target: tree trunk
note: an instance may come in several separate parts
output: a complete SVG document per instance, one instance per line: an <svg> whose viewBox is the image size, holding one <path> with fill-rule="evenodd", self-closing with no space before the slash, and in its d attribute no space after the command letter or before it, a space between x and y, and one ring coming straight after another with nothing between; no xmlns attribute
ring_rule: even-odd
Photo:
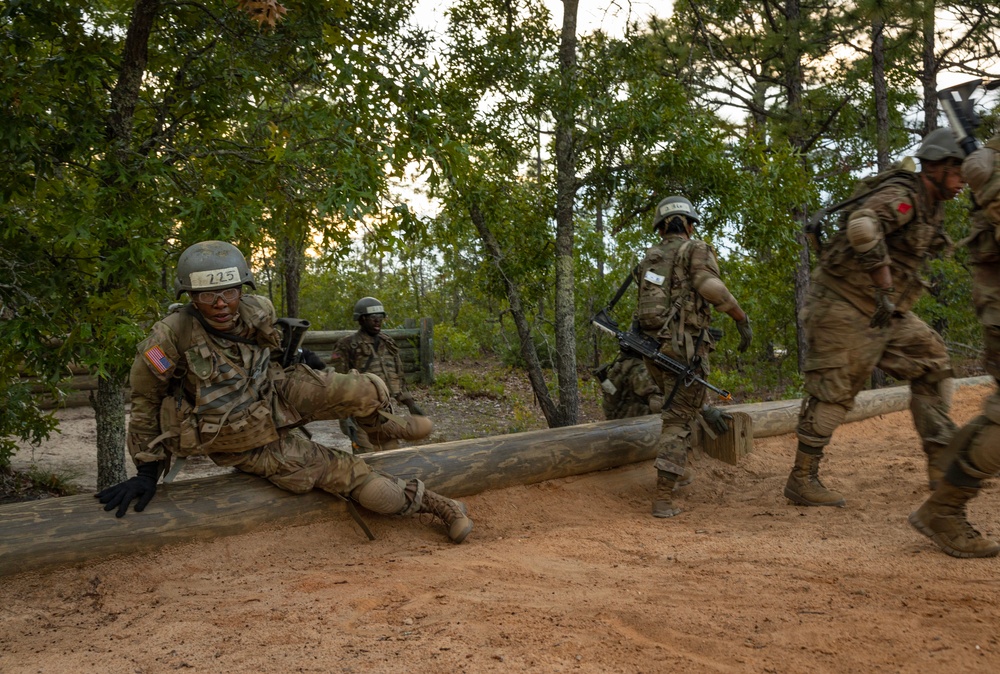
<svg viewBox="0 0 1000 674"><path fill-rule="evenodd" d="M528 375L534 395L550 427L565 426L560 410L553 401L548 391L541 365L532 337L531 330L521 301L520 290L505 269L503 254L498 241L490 229L478 204L473 202L468 205L471 220L476 228L485 247L504 284L509 306L519 337L521 355L525 362Z"/></svg>
<svg viewBox="0 0 1000 674"><path fill-rule="evenodd" d="M299 317L299 294L301 282L302 269L304 261L304 253L296 237L291 236L287 231L281 235L281 250L284 309L283 315L289 317Z"/></svg>
<svg viewBox="0 0 1000 674"><path fill-rule="evenodd" d="M126 432L125 409L125 393L126 377L109 375L98 379L97 388L91 395L91 402L95 411L97 459L98 466L97 479L98 490L117 484L127 479L124 460L124 452Z"/></svg>
<svg viewBox="0 0 1000 674"><path fill-rule="evenodd" d="M559 53L560 89L555 108L556 127L555 136L557 184L555 263L555 313L556 368L559 387L560 424L571 425L577 423L579 408L575 319L574 228L574 205L577 190L575 132L576 48L577 0L563 0L564 12Z"/></svg>
<svg viewBox="0 0 1000 674"><path fill-rule="evenodd" d="M811 174L810 164L806 155L807 141L802 123L803 71L801 61L802 50L800 30L800 20L801 10L798 0L789 0L786 5L787 34L784 75L788 101L789 131L788 135L790 144L801 153L802 166L807 175ZM795 270L795 307L797 335L797 350L799 370L801 373L807 354L804 323L801 318L802 308L804 307L810 284L810 264L808 243L802 229L809 217L808 208L804 203L794 219L800 225L795 239L799 242L799 255Z"/></svg>
<svg viewBox="0 0 1000 674"><path fill-rule="evenodd" d="M598 202L595 215L595 232L599 240L603 243L604 237L603 206ZM596 331L592 330L592 337L593 359L592 367L597 368L601 366L600 357L599 337ZM597 265L598 283L598 287L603 286L605 271L605 265L603 244L600 249ZM596 302L596 298L591 297L589 307L589 312L591 316L595 314L597 309Z"/></svg>
<svg viewBox="0 0 1000 674"><path fill-rule="evenodd" d="M130 143L132 136L134 115L148 59L148 41L161 4L159 0L135 0L129 26L126 34L118 77L110 98L110 106L106 126L111 155L105 158L102 168L108 193L112 195L107 211L110 221L128 211L131 200L131 191L126 187L132 173L128 168L133 161ZM127 376L122 372L102 376L98 381L98 388L92 399L97 427L98 489L110 486L126 479L124 464L125 432L124 391ZM102 242L102 255L119 250L128 244L117 235L113 235ZM99 286L99 295L109 295L116 290L114 279L109 279ZM124 185L118 183L121 175L125 175ZM98 220L96 224L100 226L104 221Z"/></svg>
<svg viewBox="0 0 1000 674"><path fill-rule="evenodd" d="M171 544L189 543L279 526L314 522L323 517L348 518L344 503L317 489L300 495L283 491L262 478L240 473L178 482L161 486L147 510L118 519L103 511L90 495L0 505L0 576L95 560L112 555L147 553ZM655 458L661 423L658 414L628 419L586 424L569 427L411 447L364 455L370 468L405 479L418 478L435 491L455 497L595 472ZM802 400L785 400L726 407L728 411L749 414L754 438L761 438L795 431ZM847 422L907 409L911 397L908 386L859 394ZM986 376L956 381L956 385L989 385L993 379ZM375 528L379 518L364 516Z"/></svg>
<svg viewBox="0 0 1000 674"><path fill-rule="evenodd" d="M937 64L935 56L935 0L924 0L923 33L923 47L921 79L923 90L924 123L923 127L924 135L937 128L937 116L938 110L936 80Z"/></svg>
<svg viewBox="0 0 1000 674"><path fill-rule="evenodd" d="M885 47L884 32L885 24L883 20L877 18L872 25L872 72L873 88L876 110L876 151L877 171L880 173L888 169L889 163L888 92L885 77ZM872 370L870 381L870 388L874 389L885 388L887 381L886 373L877 367Z"/></svg>
<svg viewBox="0 0 1000 674"><path fill-rule="evenodd" d="M872 31L872 73L876 112L876 155L878 172L885 171L889 165L888 93L885 78L885 66L884 21L880 19L873 22Z"/></svg>

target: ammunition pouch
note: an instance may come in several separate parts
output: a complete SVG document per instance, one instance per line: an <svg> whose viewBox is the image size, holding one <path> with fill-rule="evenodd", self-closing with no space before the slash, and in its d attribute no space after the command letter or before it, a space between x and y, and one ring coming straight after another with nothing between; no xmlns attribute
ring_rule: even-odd
<svg viewBox="0 0 1000 674"><path fill-rule="evenodd" d="M279 438L268 401L256 401L244 410L222 416L217 421L215 416L206 418L196 415L192 405L183 397L167 397L162 401L160 411L161 435L149 443L151 447L161 442L172 455L182 457L212 453L235 453L257 448L274 441Z"/></svg>

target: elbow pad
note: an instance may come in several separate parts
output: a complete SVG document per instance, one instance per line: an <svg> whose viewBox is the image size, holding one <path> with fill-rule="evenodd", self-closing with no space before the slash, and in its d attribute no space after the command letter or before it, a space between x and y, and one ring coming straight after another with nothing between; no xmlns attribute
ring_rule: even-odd
<svg viewBox="0 0 1000 674"><path fill-rule="evenodd" d="M874 248L883 240L875 212L870 209L862 209L850 214L847 225L847 237L852 248L859 254L865 254Z"/></svg>
<svg viewBox="0 0 1000 674"><path fill-rule="evenodd" d="M713 275L705 273L697 273L693 280L693 284L697 292L716 308L719 311L725 313L738 306L736 299L721 280L717 277Z"/></svg>
<svg viewBox="0 0 1000 674"><path fill-rule="evenodd" d="M983 147L970 154L962 164L962 178L967 182L973 194L976 203L982 207L988 205L1000 194L1000 153L990 147Z"/></svg>

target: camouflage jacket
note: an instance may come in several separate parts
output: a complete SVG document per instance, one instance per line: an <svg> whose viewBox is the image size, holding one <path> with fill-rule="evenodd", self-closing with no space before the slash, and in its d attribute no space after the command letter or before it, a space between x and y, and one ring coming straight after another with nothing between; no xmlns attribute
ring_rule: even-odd
<svg viewBox="0 0 1000 674"><path fill-rule="evenodd" d="M885 245L881 260L865 260L853 250L843 227L833 236L821 255L819 264L813 274L813 282L830 290L844 298L866 315L872 315L875 310L874 290L870 272L880 266L889 265L895 292L892 298L899 312L907 312L919 298L925 287L922 274L927 261L936 254L946 251L951 244L943 229L943 202L929 207L929 198L918 174L912 174L912 179L900 181L872 192L870 196L848 210L843 220L859 209L870 209L877 218ZM898 177L898 171L886 175Z"/></svg>
<svg viewBox="0 0 1000 674"><path fill-rule="evenodd" d="M244 295L239 306L239 319L232 333L253 340L252 344L226 340L209 334L195 316L196 309L189 304L177 309L154 325L148 338L138 345L130 376L132 406L128 435L128 445L131 456L139 463L162 460L170 456L245 451L277 439L277 429L298 422L301 416L274 392L273 380L285 376L279 363L270 358L280 348L280 334L274 326L276 316L273 304L263 296Z"/></svg>
<svg viewBox="0 0 1000 674"><path fill-rule="evenodd" d="M352 369L362 373L372 373L380 377L386 384L391 395L395 398L407 390L403 367L398 348L394 340L382 332L374 337L359 329L358 331L340 340L335 346L331 354L330 363L337 372L345 373Z"/></svg>

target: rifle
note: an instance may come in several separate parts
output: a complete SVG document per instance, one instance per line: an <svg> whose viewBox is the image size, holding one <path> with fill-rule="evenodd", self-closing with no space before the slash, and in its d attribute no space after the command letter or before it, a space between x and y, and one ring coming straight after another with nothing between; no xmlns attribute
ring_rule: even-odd
<svg viewBox="0 0 1000 674"><path fill-rule="evenodd" d="M282 353L280 361L282 368L286 368L298 362L301 356L301 346L304 336L311 324L308 320L293 318L283 317L276 320L276 324L282 330L281 349Z"/></svg>
<svg viewBox="0 0 1000 674"><path fill-rule="evenodd" d="M660 346L658 341L646 335L635 332L625 332L619 329L617 323L606 314L607 309L603 309L592 317L591 321L593 325L616 338L622 351L650 359L660 368L678 377L678 383L683 382L686 387L694 383L698 383L715 392L725 400L732 400L731 393L727 390L716 387L694 373L694 365L686 365L658 351Z"/></svg>

